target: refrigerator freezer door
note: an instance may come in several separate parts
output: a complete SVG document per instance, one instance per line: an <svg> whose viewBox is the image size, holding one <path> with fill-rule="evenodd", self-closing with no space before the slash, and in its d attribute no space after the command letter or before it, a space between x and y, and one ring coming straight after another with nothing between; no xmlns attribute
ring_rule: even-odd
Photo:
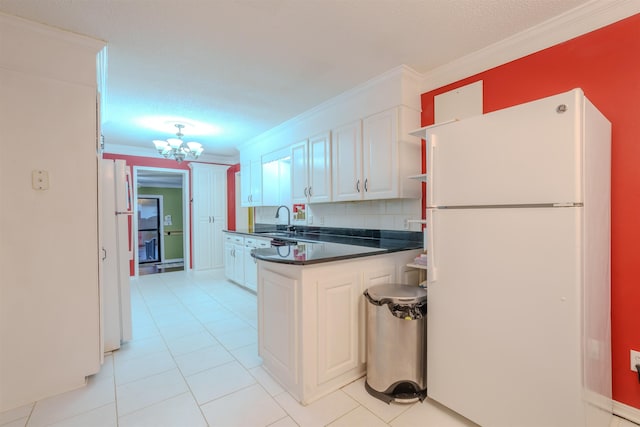
<svg viewBox="0 0 640 427"><path fill-rule="evenodd" d="M581 174L582 168L582 139L581 118L583 114L584 97L581 90L573 91L472 118L433 128L427 135L427 206L455 206L566 203L582 202Z"/></svg>
<svg viewBox="0 0 640 427"><path fill-rule="evenodd" d="M438 272L437 281L428 284L428 319L427 388L429 397L483 426L501 427L578 426L584 424L581 323L582 309L580 235L583 208L439 209L431 210L433 263Z"/></svg>

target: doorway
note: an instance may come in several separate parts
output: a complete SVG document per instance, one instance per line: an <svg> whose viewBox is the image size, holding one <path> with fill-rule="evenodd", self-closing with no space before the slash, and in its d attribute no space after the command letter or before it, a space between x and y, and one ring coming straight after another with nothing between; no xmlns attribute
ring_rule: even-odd
<svg viewBox="0 0 640 427"><path fill-rule="evenodd" d="M164 259L162 251L164 248L162 236L164 232L162 219L163 217L163 195L138 195L137 201L138 213L138 241L142 243L138 248L138 264L161 263Z"/></svg>
<svg viewBox="0 0 640 427"><path fill-rule="evenodd" d="M189 172L185 170L134 166L134 201L133 231L135 262L135 276L184 270L188 270L190 265L190 249Z"/></svg>

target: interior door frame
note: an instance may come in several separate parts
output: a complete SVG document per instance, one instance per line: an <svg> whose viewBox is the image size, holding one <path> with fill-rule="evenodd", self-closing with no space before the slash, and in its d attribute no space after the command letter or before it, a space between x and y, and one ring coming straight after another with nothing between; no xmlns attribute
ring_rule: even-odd
<svg viewBox="0 0 640 427"><path fill-rule="evenodd" d="M183 239L183 248L184 272L191 270L190 238L191 234L190 229L189 193L190 195L189 178L189 171L187 170L141 166L133 166L133 224L132 237L134 252L134 277L139 277L139 266L137 257L138 239L138 210L137 206L138 192L138 172L143 171L173 173L181 175L182 181Z"/></svg>

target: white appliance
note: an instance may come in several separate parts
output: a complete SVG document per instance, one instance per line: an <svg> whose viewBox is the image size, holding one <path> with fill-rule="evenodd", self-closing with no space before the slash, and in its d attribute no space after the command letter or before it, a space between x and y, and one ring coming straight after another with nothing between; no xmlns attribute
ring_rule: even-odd
<svg viewBox="0 0 640 427"><path fill-rule="evenodd" d="M122 342L130 340L132 336L129 267L130 252L129 243L129 224L132 213L131 184L131 178L129 170L124 160L101 159L101 167L102 181L101 214L102 270L101 301L103 345L105 352L119 349Z"/></svg>
<svg viewBox="0 0 640 427"><path fill-rule="evenodd" d="M608 426L611 418L610 303L610 124L578 88L569 92L468 119L423 129L421 136L426 139L427 181L428 319L427 386L428 396L484 427Z"/></svg>

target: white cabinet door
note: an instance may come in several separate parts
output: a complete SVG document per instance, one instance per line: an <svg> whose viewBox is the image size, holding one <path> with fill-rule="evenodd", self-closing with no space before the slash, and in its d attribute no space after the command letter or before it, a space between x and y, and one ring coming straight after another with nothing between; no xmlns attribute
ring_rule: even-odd
<svg viewBox="0 0 640 427"><path fill-rule="evenodd" d="M229 235L225 236L224 251L224 255L225 277L232 281L235 276L234 247L233 240Z"/></svg>
<svg viewBox="0 0 640 427"><path fill-rule="evenodd" d="M245 285L244 260L245 249L242 237L239 242L234 243L234 281L241 285Z"/></svg>
<svg viewBox="0 0 640 427"><path fill-rule="evenodd" d="M307 203L308 191L308 178L307 174L308 168L307 139L296 144L291 147L291 203Z"/></svg>
<svg viewBox="0 0 640 427"><path fill-rule="evenodd" d="M271 161L262 163L262 176L266 184L264 187L262 195L262 202L263 206L279 206L279 196L280 196L278 183L279 181L279 164L278 160L273 160Z"/></svg>
<svg viewBox="0 0 640 427"><path fill-rule="evenodd" d="M195 270L203 270L224 267L223 238L222 232L226 226L226 166L210 165L191 163L192 175L193 210L193 222L194 226L193 239L193 261Z"/></svg>
<svg viewBox="0 0 640 427"><path fill-rule="evenodd" d="M347 274L331 275L317 283L317 295L318 379L318 386L345 373L357 368L361 364L359 356L360 348L359 342L360 326L359 303L362 295L360 278L358 272L352 272Z"/></svg>
<svg viewBox="0 0 640 427"><path fill-rule="evenodd" d="M362 197L363 186L362 181L362 124L360 120L356 121L334 129L332 132L331 151L332 155L332 193L333 201L345 201L360 200Z"/></svg>
<svg viewBox="0 0 640 427"><path fill-rule="evenodd" d="M296 334L299 321L296 308L298 280L282 275L263 268L259 277L258 300L259 355L263 358L266 369L277 377L287 389L295 389L299 381L298 372L297 348L299 344Z"/></svg>
<svg viewBox="0 0 640 427"><path fill-rule="evenodd" d="M243 260L244 270L244 286L252 291L257 292L258 272L257 260L250 255L253 248L265 248L270 247L270 242L268 239L256 238L245 238L245 244Z"/></svg>
<svg viewBox="0 0 640 427"><path fill-rule="evenodd" d="M251 251L253 248L245 245L243 261L244 271L244 283L247 288L257 293L257 262L255 258L251 256Z"/></svg>
<svg viewBox="0 0 640 427"><path fill-rule="evenodd" d="M260 159L255 159L241 163L241 178L241 206L245 207L260 206L262 205L262 165Z"/></svg>
<svg viewBox="0 0 640 427"><path fill-rule="evenodd" d="M213 203L212 190L212 174L210 169L202 165L197 165L191 163L192 173L193 215L194 234L193 232L193 257L194 269L200 270L213 268L213 255L211 242L213 238L213 220L212 209Z"/></svg>
<svg viewBox="0 0 640 427"><path fill-rule="evenodd" d="M241 201L241 207L251 207L251 171L250 162L241 162L240 173L241 179L240 183Z"/></svg>
<svg viewBox="0 0 640 427"><path fill-rule="evenodd" d="M250 162L250 168L251 172L250 176L251 200L251 206L262 206L262 173L261 162L258 160L254 160Z"/></svg>
<svg viewBox="0 0 640 427"><path fill-rule="evenodd" d="M309 138L308 167L308 198L309 202L326 202L331 201L331 135L329 131Z"/></svg>
<svg viewBox="0 0 640 427"><path fill-rule="evenodd" d="M262 190L262 206L272 206L289 205L291 202L291 149L287 148L262 156L262 179L265 184Z"/></svg>
<svg viewBox="0 0 640 427"><path fill-rule="evenodd" d="M365 118L363 122L363 165L364 181L363 186L365 199L380 199L396 197L398 192L398 169L397 165L398 133L398 110L394 108ZM414 159L418 163L421 159Z"/></svg>

